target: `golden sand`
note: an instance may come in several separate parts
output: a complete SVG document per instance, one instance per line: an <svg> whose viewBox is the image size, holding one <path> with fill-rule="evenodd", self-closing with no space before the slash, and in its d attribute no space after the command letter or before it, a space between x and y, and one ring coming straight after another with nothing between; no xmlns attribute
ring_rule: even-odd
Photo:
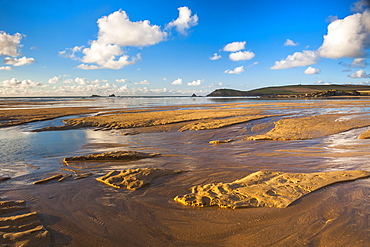
<svg viewBox="0 0 370 247"><path fill-rule="evenodd" d="M174 197L174 200L185 205L202 207L209 206L218 206L222 208L233 208L231 209L246 207L270 207L285 208L301 197L318 189L335 183L349 181L361 178L365 178L370 176L370 172L354 170L356 171L345 171L314 173L290 173L263 171L253 173L243 178L230 183L222 183L199 185L190 188L191 193Z"/></svg>
<svg viewBox="0 0 370 247"><path fill-rule="evenodd" d="M139 189L148 184L154 179L158 177L166 176L179 173L183 171L176 170L172 170L152 168L145 168L141 169L132 169L116 171L112 171L105 175L96 179L98 181L113 187L116 188L123 188L131 190L135 190Z"/></svg>
<svg viewBox="0 0 370 247"><path fill-rule="evenodd" d="M334 134L350 130L356 128L365 127L370 125L369 117L366 114L360 115L328 114L329 115L320 115L308 117L284 118L276 122L273 129L265 134L247 137L246 140L301 140L317 138Z"/></svg>
<svg viewBox="0 0 370 247"><path fill-rule="evenodd" d="M49 108L27 109L23 109L1 110L0 113L0 127L4 127L23 124L38 121L43 121L61 117L65 116L85 114L92 113L98 111L95 109L84 107L61 107L59 108Z"/></svg>
<svg viewBox="0 0 370 247"><path fill-rule="evenodd" d="M35 246L44 247L50 246L50 234L44 227L40 221L36 212L29 212L29 209L25 205L25 201L0 201L0 246Z"/></svg>
<svg viewBox="0 0 370 247"><path fill-rule="evenodd" d="M361 139L370 139L370 130L369 130L365 132L361 134L360 134L358 138Z"/></svg>

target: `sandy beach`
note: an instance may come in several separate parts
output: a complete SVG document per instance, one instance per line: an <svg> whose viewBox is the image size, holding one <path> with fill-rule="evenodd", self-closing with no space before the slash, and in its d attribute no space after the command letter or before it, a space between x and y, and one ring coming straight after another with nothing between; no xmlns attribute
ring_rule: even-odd
<svg viewBox="0 0 370 247"><path fill-rule="evenodd" d="M60 107L17 109L0 110L0 132L28 123L69 116L58 125L52 124L37 125L29 131L34 135L44 135L81 130L101 138L89 141L77 152L71 152L61 157L49 158L53 168L35 170L19 176L13 176L1 182L0 200L24 205L19 214L34 213L33 219L37 232L26 230L16 223L0 225L0 232L6 244L20 244L26 242L32 246L367 246L370 240L370 192L369 139L370 123L369 112L370 100L361 99L351 100L262 101L150 107L118 109L104 109L92 107ZM17 217L17 209L9 216L6 211L0 217L0 223L8 217ZM8 225L12 227L12 235L6 235L5 230Z"/></svg>

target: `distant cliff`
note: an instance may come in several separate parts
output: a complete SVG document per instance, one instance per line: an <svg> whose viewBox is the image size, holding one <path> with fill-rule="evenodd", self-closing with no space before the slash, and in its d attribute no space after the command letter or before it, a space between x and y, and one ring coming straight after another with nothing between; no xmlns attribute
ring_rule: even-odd
<svg viewBox="0 0 370 247"><path fill-rule="evenodd" d="M243 91L231 89L218 89L207 95L207 97L228 97L255 96L271 98L291 98L314 97L321 97L344 96L370 96L370 86L358 85L289 85L291 86L268 87L247 91Z"/></svg>

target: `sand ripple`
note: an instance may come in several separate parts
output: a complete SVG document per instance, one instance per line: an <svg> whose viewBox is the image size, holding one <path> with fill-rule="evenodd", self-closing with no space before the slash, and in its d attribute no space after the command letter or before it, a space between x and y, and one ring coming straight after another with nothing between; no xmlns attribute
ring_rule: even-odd
<svg viewBox="0 0 370 247"><path fill-rule="evenodd" d="M370 171L342 171L318 173L289 173L265 171L261 171L253 173L243 178L230 183L223 183L199 185L191 188L191 193L180 196L176 196L174 200L185 205L205 207L203 206L218 206L222 208L261 207L271 207L284 208L288 206L299 198L318 189L334 183L349 181L370 176Z"/></svg>

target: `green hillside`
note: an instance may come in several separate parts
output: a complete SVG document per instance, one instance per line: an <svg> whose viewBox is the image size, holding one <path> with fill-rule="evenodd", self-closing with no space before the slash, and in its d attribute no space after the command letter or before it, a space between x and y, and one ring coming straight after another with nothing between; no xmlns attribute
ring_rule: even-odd
<svg viewBox="0 0 370 247"><path fill-rule="evenodd" d="M328 96L355 95L370 95L370 86L358 85L291 85L287 86L267 87L248 91L244 91L229 89L218 89L206 96L213 97L221 97L244 96L262 96L260 97L268 96L272 97L283 96L307 96L318 97L313 95Z"/></svg>

